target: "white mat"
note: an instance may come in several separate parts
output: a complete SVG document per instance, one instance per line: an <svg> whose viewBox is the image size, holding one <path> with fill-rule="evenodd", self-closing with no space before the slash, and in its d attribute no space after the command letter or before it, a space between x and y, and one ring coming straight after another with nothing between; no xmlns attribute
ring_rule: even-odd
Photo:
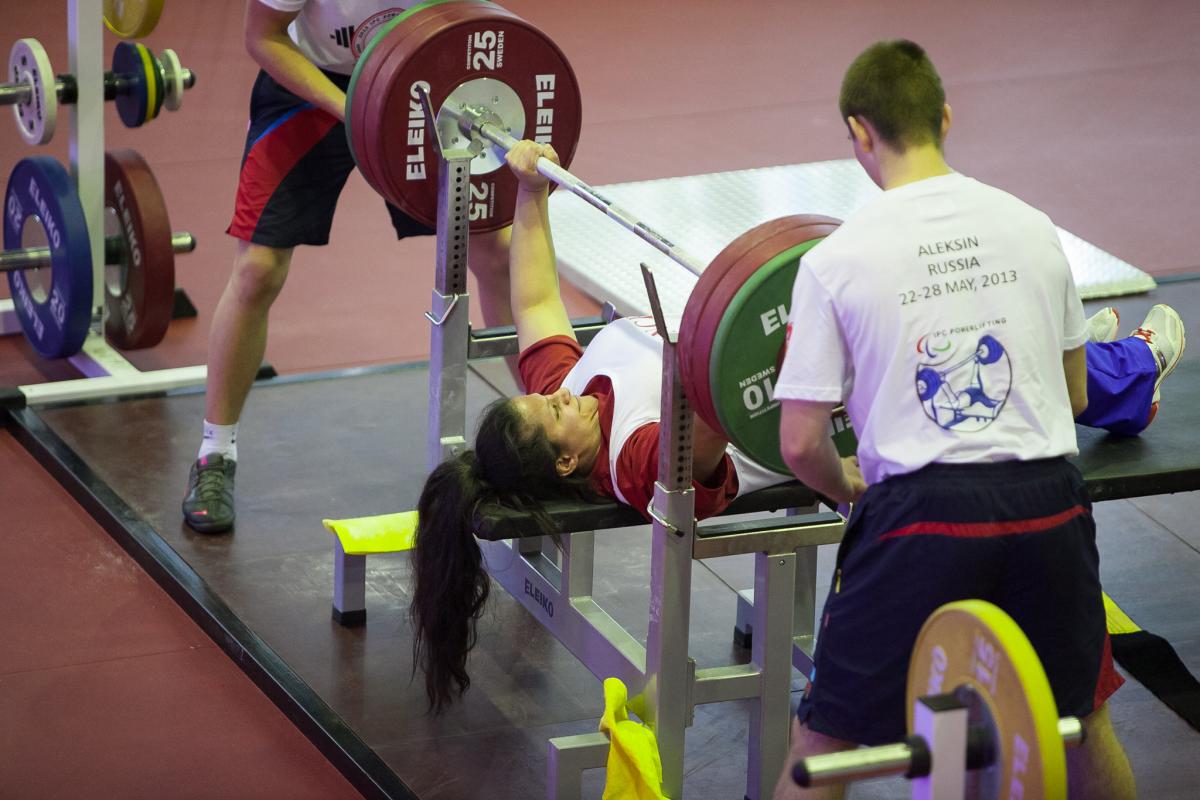
<svg viewBox="0 0 1200 800"><path fill-rule="evenodd" d="M739 234L764 221L796 213L816 213L844 219L878 191L856 161L849 159L609 185L597 190L706 264ZM652 267L666 314L680 316L696 278L688 271L563 188L551 194L551 216L560 268L568 279L598 301L611 301L622 315L650 313L639 265L643 260ZM1157 286L1150 275L1060 228L1060 236L1082 298L1088 299L1146 292Z"/></svg>

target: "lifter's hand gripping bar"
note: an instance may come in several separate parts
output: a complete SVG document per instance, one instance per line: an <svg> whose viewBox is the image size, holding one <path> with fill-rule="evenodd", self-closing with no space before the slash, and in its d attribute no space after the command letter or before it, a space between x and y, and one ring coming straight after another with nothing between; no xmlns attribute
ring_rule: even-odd
<svg viewBox="0 0 1200 800"><path fill-rule="evenodd" d="M607 215L686 269L699 277L706 265L621 207L599 193L591 186L564 168L543 157L538 159L537 171L546 178L567 189ZM467 135L481 137L491 142L506 153L518 143L490 113L481 108L465 105L455 107L450 103L446 103L439 112L453 115L462 131Z"/></svg>

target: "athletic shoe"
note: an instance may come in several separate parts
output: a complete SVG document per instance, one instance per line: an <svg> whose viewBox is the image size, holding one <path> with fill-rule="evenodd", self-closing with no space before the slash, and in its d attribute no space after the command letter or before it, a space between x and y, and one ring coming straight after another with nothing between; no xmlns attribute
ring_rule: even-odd
<svg viewBox="0 0 1200 800"><path fill-rule="evenodd" d="M1176 367L1186 346L1184 325L1177 311L1164 304L1158 304L1151 309L1140 327L1131 333L1131 337L1139 338L1146 342L1154 356L1158 366L1158 374L1154 387L1154 392L1148 422L1153 420L1157 412L1160 399L1160 388L1163 381Z"/></svg>
<svg viewBox="0 0 1200 800"><path fill-rule="evenodd" d="M234 505L234 493L236 461L215 453L198 459L191 467L187 492L182 504L182 510L186 523L194 530L201 533L219 533L227 531L233 526L235 516Z"/></svg>
<svg viewBox="0 0 1200 800"><path fill-rule="evenodd" d="M1112 306L1103 308L1087 320L1088 341L1101 343L1114 341L1117 337L1120 319L1119 312Z"/></svg>

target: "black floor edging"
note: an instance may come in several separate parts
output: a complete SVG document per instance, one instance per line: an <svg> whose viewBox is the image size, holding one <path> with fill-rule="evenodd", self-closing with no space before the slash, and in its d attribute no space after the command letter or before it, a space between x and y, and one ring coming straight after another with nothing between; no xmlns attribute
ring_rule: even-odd
<svg viewBox="0 0 1200 800"><path fill-rule="evenodd" d="M7 409L8 427L22 445L122 547L146 571L322 753L349 782L367 798L387 800L418 800L416 795L294 671L270 646L254 633L156 531L138 516L32 409Z"/></svg>

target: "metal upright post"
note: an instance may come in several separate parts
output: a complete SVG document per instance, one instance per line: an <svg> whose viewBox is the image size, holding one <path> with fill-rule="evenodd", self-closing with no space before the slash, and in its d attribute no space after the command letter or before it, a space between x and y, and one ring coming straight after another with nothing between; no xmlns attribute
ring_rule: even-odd
<svg viewBox="0 0 1200 800"><path fill-rule="evenodd" d="M791 609L796 594L797 551L788 550L783 552L756 552L755 557L755 575L753 621L752 661L759 669L759 688L757 701L752 705L749 724L746 799L759 800L770 796L787 754L793 643ZM815 546L800 550L816 552Z"/></svg>
<svg viewBox="0 0 1200 800"><path fill-rule="evenodd" d="M430 311L425 314L432 324L431 333L429 375L427 462L430 469L466 447L466 377L469 334L469 300L467 292L467 263L469 228L468 202L472 153L465 149L447 150L438 135L428 95L422 88L419 92L431 138L439 152L439 202L437 216L437 254L435 280Z"/></svg>
<svg viewBox="0 0 1200 800"><path fill-rule="evenodd" d="M98 321L103 311L105 262L104 255L105 226L104 207L104 111L102 11L102 0L68 0L69 69L76 79L78 92L71 119L69 153L73 175L89 233L93 272L93 309Z"/></svg>
<svg viewBox="0 0 1200 800"><path fill-rule="evenodd" d="M663 366L658 477L649 511L653 520L650 606L646 653L646 689L648 722L655 731L663 770L662 792L669 798L682 797L685 731L692 721L692 687L695 677L695 665L688 655L692 553L695 530L695 499L692 487L692 414L680 381L674 334L666 328L653 278L647 266L641 266L663 346Z"/></svg>

